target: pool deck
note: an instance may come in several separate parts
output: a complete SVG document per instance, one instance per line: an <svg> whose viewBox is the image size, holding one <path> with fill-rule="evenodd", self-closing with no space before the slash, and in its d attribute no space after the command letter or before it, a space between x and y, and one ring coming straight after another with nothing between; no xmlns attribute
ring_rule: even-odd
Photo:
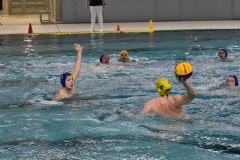
<svg viewBox="0 0 240 160"><path fill-rule="evenodd" d="M240 29L240 20L227 20L223 21L179 21L157 22L153 22L153 26L155 31L159 31L180 30L206 30L229 29ZM90 23L72 24L45 24L33 23L32 25L32 29L34 34L69 34L80 33L84 34L85 33L89 33ZM120 31L124 32L130 31L128 32L148 31L149 29L149 22L134 22L130 23L104 23L104 26L103 33L113 33L117 31L117 27L119 24L120 30ZM24 23L26 24L10 25L6 24L0 25L0 35L13 34L28 34L29 27L29 23Z"/></svg>

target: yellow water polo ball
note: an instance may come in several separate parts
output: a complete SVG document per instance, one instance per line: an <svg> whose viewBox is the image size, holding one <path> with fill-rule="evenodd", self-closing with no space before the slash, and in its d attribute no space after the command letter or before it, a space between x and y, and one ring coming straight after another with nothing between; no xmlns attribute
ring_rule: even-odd
<svg viewBox="0 0 240 160"><path fill-rule="evenodd" d="M176 77L177 75L179 79L180 79L186 80L191 77L193 72L192 65L190 63L186 62L182 62L178 64L177 64L174 70Z"/></svg>

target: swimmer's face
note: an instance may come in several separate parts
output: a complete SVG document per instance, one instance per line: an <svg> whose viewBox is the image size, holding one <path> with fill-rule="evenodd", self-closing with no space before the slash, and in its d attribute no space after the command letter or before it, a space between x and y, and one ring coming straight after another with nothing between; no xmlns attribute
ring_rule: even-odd
<svg viewBox="0 0 240 160"><path fill-rule="evenodd" d="M70 90L72 89L74 84L73 77L74 76L71 75L67 76L65 84L66 84L66 88Z"/></svg>
<svg viewBox="0 0 240 160"><path fill-rule="evenodd" d="M226 58L225 53L223 50L220 50L218 53L219 58L221 59L225 59Z"/></svg>
<svg viewBox="0 0 240 160"><path fill-rule="evenodd" d="M104 64L108 64L109 62L109 55L104 55L102 59L102 63Z"/></svg>
<svg viewBox="0 0 240 160"><path fill-rule="evenodd" d="M123 62L127 62L128 60L128 54L127 53L124 53L120 54L120 60Z"/></svg>
<svg viewBox="0 0 240 160"><path fill-rule="evenodd" d="M232 77L228 77L226 81L226 86L229 87L235 86L235 79Z"/></svg>

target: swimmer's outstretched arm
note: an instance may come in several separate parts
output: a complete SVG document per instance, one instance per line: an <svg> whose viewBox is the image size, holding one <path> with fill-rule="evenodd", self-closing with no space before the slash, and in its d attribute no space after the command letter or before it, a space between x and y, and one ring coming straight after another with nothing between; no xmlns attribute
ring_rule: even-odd
<svg viewBox="0 0 240 160"><path fill-rule="evenodd" d="M176 77L179 82L183 84L183 85L187 91L187 93L183 95L174 97L174 102L175 100L176 107L181 107L181 106L190 102L196 97L196 93L197 94L195 89L188 83L187 82L186 80L180 80L180 79Z"/></svg>
<svg viewBox="0 0 240 160"><path fill-rule="evenodd" d="M79 45L81 44L76 44L75 42L74 47L77 52L77 55L75 64L72 72L73 80L75 82L79 74L81 67L82 58L83 46Z"/></svg>

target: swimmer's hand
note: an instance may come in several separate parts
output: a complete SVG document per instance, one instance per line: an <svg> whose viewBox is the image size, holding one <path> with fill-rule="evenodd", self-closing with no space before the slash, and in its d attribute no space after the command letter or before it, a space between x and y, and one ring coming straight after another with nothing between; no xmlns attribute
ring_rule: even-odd
<svg viewBox="0 0 240 160"><path fill-rule="evenodd" d="M78 53L82 54L83 50L83 46L79 45L81 44L74 43L74 47L77 52Z"/></svg>
<svg viewBox="0 0 240 160"><path fill-rule="evenodd" d="M176 77L177 81L183 84L184 84L188 83L186 82L187 80L188 79L180 78L177 76Z"/></svg>

